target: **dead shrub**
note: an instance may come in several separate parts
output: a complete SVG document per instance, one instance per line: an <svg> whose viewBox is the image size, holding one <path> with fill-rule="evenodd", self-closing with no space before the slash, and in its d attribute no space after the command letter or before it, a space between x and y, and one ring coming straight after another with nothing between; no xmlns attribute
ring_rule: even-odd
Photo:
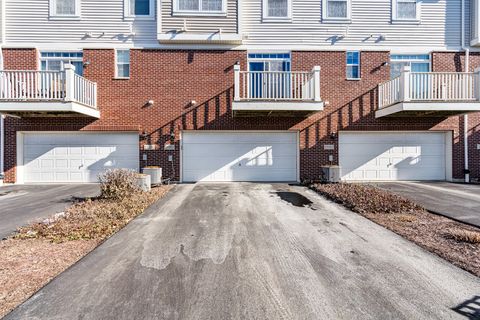
<svg viewBox="0 0 480 320"><path fill-rule="evenodd" d="M375 187L370 185L343 183L337 184L313 184L312 188L328 198L343 205L353 211L360 213L389 214L400 214L413 213L424 210L422 207L411 201L395 194Z"/></svg>
<svg viewBox="0 0 480 320"><path fill-rule="evenodd" d="M455 240L455 241L459 242L463 242L473 244L480 244L480 232L473 231L462 229L451 229L453 230L448 230L446 234L445 235L446 238Z"/></svg>
<svg viewBox="0 0 480 320"><path fill-rule="evenodd" d="M134 170L120 169L111 169L99 174L98 179L100 183L101 197L105 199L123 199L133 193L142 192L137 182L137 174Z"/></svg>

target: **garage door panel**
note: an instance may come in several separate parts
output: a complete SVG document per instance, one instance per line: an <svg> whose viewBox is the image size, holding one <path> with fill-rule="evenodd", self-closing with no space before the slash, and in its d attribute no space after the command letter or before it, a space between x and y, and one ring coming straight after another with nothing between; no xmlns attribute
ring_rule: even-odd
<svg viewBox="0 0 480 320"><path fill-rule="evenodd" d="M347 180L444 180L446 172L446 160L445 133L435 132L393 133L340 133L340 150L339 155L342 172L342 179ZM392 140L386 143L387 138Z"/></svg>
<svg viewBox="0 0 480 320"><path fill-rule="evenodd" d="M24 133L24 158L25 182L78 182L96 182L98 174L109 168L125 168L138 170L138 135L134 133L66 133Z"/></svg>
<svg viewBox="0 0 480 320"><path fill-rule="evenodd" d="M249 132L187 132L183 133L182 166L183 181L295 181L297 169L297 136L295 132L280 133Z"/></svg>

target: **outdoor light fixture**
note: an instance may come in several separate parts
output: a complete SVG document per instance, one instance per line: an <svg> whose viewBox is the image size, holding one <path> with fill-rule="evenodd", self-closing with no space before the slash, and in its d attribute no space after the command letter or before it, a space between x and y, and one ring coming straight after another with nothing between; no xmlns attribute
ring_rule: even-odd
<svg viewBox="0 0 480 320"><path fill-rule="evenodd" d="M331 140L335 140L337 135L336 132L331 132L330 134L330 138Z"/></svg>

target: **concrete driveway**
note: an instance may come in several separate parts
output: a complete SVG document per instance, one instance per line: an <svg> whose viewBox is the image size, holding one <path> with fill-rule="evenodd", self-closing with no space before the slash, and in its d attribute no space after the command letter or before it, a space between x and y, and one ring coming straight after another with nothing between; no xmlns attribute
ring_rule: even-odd
<svg viewBox="0 0 480 320"><path fill-rule="evenodd" d="M452 183L446 182L386 182L384 183L376 183L377 186L398 194L412 200L433 212L473 225L480 227L480 185Z"/></svg>
<svg viewBox="0 0 480 320"><path fill-rule="evenodd" d="M362 217L338 206L302 187L284 185L239 183L235 184L213 184L179 185L162 200L71 268L58 277L12 313L5 319L280 319L465 319L460 312L470 311L463 304L474 305L480 290L480 280Z"/></svg>
<svg viewBox="0 0 480 320"><path fill-rule="evenodd" d="M66 207L71 204L73 197L92 197L99 194L99 187L95 184L85 184L81 185L16 185L0 187L0 239L6 237L15 231L19 227L27 224L47 217L53 214L64 211Z"/></svg>

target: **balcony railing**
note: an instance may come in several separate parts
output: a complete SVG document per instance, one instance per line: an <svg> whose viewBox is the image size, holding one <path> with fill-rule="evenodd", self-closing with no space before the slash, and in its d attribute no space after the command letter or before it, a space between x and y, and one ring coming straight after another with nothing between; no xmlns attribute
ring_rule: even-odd
<svg viewBox="0 0 480 320"><path fill-rule="evenodd" d="M66 65L64 71L0 71L0 101L13 102L74 102L96 109L97 107L97 84L80 76L75 74L73 65Z"/></svg>
<svg viewBox="0 0 480 320"><path fill-rule="evenodd" d="M320 67L315 67L311 72L295 71L241 71L240 66L235 65L235 101L294 101L321 101L320 94Z"/></svg>
<svg viewBox="0 0 480 320"><path fill-rule="evenodd" d="M379 109L384 108L402 102L478 102L480 99L480 93L479 73L437 72L410 72L410 68L406 67L402 71L401 75L394 79L379 85Z"/></svg>

